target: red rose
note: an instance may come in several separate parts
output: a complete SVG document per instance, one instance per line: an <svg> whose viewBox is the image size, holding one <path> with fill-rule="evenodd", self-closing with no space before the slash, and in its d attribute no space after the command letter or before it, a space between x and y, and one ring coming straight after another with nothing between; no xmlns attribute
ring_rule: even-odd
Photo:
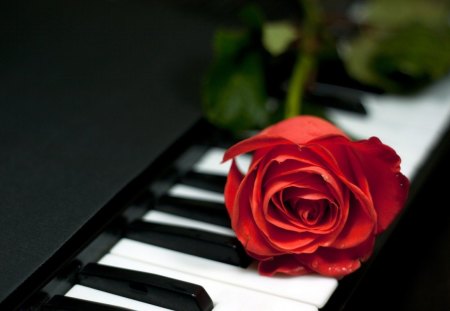
<svg viewBox="0 0 450 311"><path fill-rule="evenodd" d="M225 190L225 202L235 233L249 254L259 260L258 271L265 276L280 273L295 275L314 273L336 277L341 277L358 269L361 263L370 257L376 236L387 228L404 206L409 188L409 181L400 171L400 159L394 150L375 137L359 141L351 141L340 129L320 118L309 116L300 116L285 120L266 129L255 136L242 141L228 149L224 156L224 162L244 153L253 152L253 158L248 171L245 175L240 172L234 160L229 173Z"/></svg>

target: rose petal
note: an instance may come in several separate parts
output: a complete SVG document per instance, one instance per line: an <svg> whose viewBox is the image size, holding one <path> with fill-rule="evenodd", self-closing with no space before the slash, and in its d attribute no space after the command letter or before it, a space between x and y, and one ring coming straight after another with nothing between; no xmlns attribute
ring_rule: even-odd
<svg viewBox="0 0 450 311"><path fill-rule="evenodd" d="M300 145L305 144L318 137L333 136L342 136L346 137L345 133L332 124L318 117L303 115L284 120L274 125L267 128L256 135L240 142L236 144L227 150L224 155L223 161L226 161L239 155L253 151L257 149L261 149L275 146L276 145L290 144L292 143Z"/></svg>
<svg viewBox="0 0 450 311"><path fill-rule="evenodd" d="M235 232L238 239L246 249L253 257L255 255L265 259L268 256L278 255L280 252L273 248L268 241L266 236L263 235L259 225L256 221L252 211L251 200L255 182L255 170L247 173L241 183L237 192L233 208L233 214L231 215L232 227Z"/></svg>
<svg viewBox="0 0 450 311"><path fill-rule="evenodd" d="M281 190L285 188L294 182L299 183L299 179L292 175L293 179L289 180L283 180L277 184L272 186L263 194L258 194L252 199L252 211L254 218L254 220L262 234L266 237L267 243L280 252L293 251L299 251L306 245L311 245L312 248L302 249L308 252L314 251L318 247L317 243L313 243L316 238L311 229L300 225L299 218L286 222L278 221L270 216L269 208L274 207L270 202L272 197ZM255 180L255 189L260 189L260 185L261 181L258 181L259 171L257 177ZM263 201L261 204L260 199L263 195ZM304 233L305 229L308 229L308 232ZM255 196L256 190L253 195Z"/></svg>
<svg viewBox="0 0 450 311"><path fill-rule="evenodd" d="M278 178L291 173L296 169L298 173L300 168L305 168L304 172L315 173L328 183L315 183L323 189L327 186L326 190L317 190L323 193L327 192L333 195L338 202L342 202L343 185L337 181L341 180L345 180L347 185L350 182L346 180L345 174L340 169L337 161L331 153L321 146L314 143L312 146L308 144L300 148L294 148L291 146L278 146L271 151L264 155L264 159L272 158L281 163L281 159L283 164L278 166L272 165L269 169L265 180L265 186L269 183L272 178ZM348 139L344 137L336 137L347 143L349 143ZM260 162L260 165L268 165L268 160ZM310 187L315 187L311 182ZM285 167L285 165L290 165L290 167Z"/></svg>
<svg viewBox="0 0 450 311"><path fill-rule="evenodd" d="M308 211L308 207L312 207L317 204L328 204L328 206L334 205L333 199L321 193L314 192L309 189L299 188L296 186L285 190L283 193L284 197L284 201L290 202L291 206L291 216L296 223L296 227L299 230L319 234L329 234L331 231L336 229L336 219L332 219L338 216L333 213L333 208L327 209L327 215L323 215L322 219L328 219L327 223L322 222L315 225L307 224L302 220L300 213Z"/></svg>
<svg viewBox="0 0 450 311"><path fill-rule="evenodd" d="M242 173L239 170L235 161L233 159L230 169L225 186L224 192L225 204L228 211L229 215L233 215L234 208L237 191L244 177Z"/></svg>
<svg viewBox="0 0 450 311"><path fill-rule="evenodd" d="M281 137L291 141L296 144L300 145L305 144L318 137L333 136L346 136L344 132L329 122L321 118L313 116L303 115L301 116L293 117L282 121L272 126L261 132L263 136Z"/></svg>
<svg viewBox="0 0 450 311"><path fill-rule="evenodd" d="M400 158L393 149L386 145L382 144L378 138L372 136L372 138L355 143L355 151L358 152L368 181L375 209L378 215L378 224L377 233L384 231L403 208L407 198L409 190L409 181L400 171Z"/></svg>
<svg viewBox="0 0 450 311"><path fill-rule="evenodd" d="M354 248L342 250L333 248L322 248L313 254L300 254L296 256L296 259L308 268L320 274L335 277L341 277L353 272L359 268L362 262L367 260L370 256L372 252L375 239L373 235L370 238Z"/></svg>
<svg viewBox="0 0 450 311"><path fill-rule="evenodd" d="M358 245L369 238L369 236L375 234L376 217L367 213L367 208L362 207L360 203L358 203L356 199L352 199L350 202L349 214L346 221L345 227L336 239L331 245L332 247L342 249L347 248L354 247Z"/></svg>
<svg viewBox="0 0 450 311"><path fill-rule="evenodd" d="M323 167L328 174L332 174L345 185L353 189L359 188L358 192L364 193L368 197L370 198L370 193L367 180L365 176L365 172L362 167L363 165L358 155L354 151L354 143L343 137L333 137L329 138L315 140L313 144L308 145L307 147L303 148L304 152L308 154L308 158L315 157L316 165ZM342 192L342 188L335 193L337 195Z"/></svg>
<svg viewBox="0 0 450 311"><path fill-rule="evenodd" d="M373 226L377 221L377 214L374 209L367 179L365 177L365 173L361 160L354 151L353 142L341 137L332 137L334 138L321 139L314 142L314 145L309 145L308 148L314 150L317 155L324 159L322 160L329 165L329 169L334 171L343 184L345 184L353 195L349 199L351 203L349 207L350 213L345 228L332 245L338 248L343 248L352 247L367 239L370 234L374 234Z"/></svg>
<svg viewBox="0 0 450 311"><path fill-rule="evenodd" d="M330 248L322 248L311 254L286 254L278 256L259 262L258 269L259 273L263 275L271 276L278 273L290 275L301 275L313 272L328 276L339 278L354 272L361 266L361 262L366 261L370 256L372 252L374 243L374 236L352 249L342 250Z"/></svg>
<svg viewBox="0 0 450 311"><path fill-rule="evenodd" d="M275 248L281 251L302 251L310 253L316 250L319 246L330 245L339 234L344 227L347 214L345 201L341 189L333 191L338 194L338 203L344 207L344 212L334 213L334 217L325 217L329 221L316 228L302 224L300 217L292 213L278 213L274 211L268 211L275 206L270 204L272 197L278 192L293 185L297 188L313 189L317 191L317 195L310 194L310 198L326 198L331 201L335 200L330 194L327 182L335 188L340 188L328 172L319 167L302 167L303 163L293 160L296 153L287 146L278 146L276 151L282 150L290 155L283 154L279 157L277 152L268 152L259 163L258 173L255 182L255 189L265 189L262 193L253 192L254 197L252 201L253 213L256 222L269 243ZM262 204L264 213L261 212L259 200L263 196ZM340 216L344 216L342 220L338 220ZM336 207L331 211L337 211ZM274 176L270 178L265 175Z"/></svg>
<svg viewBox="0 0 450 311"><path fill-rule="evenodd" d="M278 273L282 274L293 275L304 275L313 272L313 270L309 269L305 266L300 263L296 259L294 255L289 254L287 255L282 255L270 258L266 260L260 261L258 264L258 272L262 275L268 276L272 276Z"/></svg>
<svg viewBox="0 0 450 311"><path fill-rule="evenodd" d="M224 152L223 162L227 161L242 154L248 153L260 148L266 148L276 146L274 145L293 144L290 141L283 138L277 137L269 137L258 134L254 136L245 140L239 142L228 149Z"/></svg>

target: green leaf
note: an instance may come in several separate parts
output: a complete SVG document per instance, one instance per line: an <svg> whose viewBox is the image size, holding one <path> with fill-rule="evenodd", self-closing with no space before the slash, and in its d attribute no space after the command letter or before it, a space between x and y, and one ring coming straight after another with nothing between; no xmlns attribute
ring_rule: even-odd
<svg viewBox="0 0 450 311"><path fill-rule="evenodd" d="M450 11L450 1L434 0L370 0L372 1L367 1L365 10L366 14L365 23L369 24L377 28L393 29L412 23L418 23L428 27L437 28L445 27L448 23L448 18Z"/></svg>
<svg viewBox="0 0 450 311"><path fill-rule="evenodd" d="M277 22L264 23L263 27L262 39L264 47L274 56L277 56L283 53L287 50L294 40L298 38L298 31L296 27L292 24L288 22L282 21Z"/></svg>
<svg viewBox="0 0 450 311"><path fill-rule="evenodd" d="M215 42L215 58L205 78L203 88L203 107L205 115L209 121L220 127L236 132L252 129L261 129L269 123L269 113L266 107L267 95L265 90L264 73L264 67L262 56L256 51L251 51L247 49L250 44L250 34L246 32L240 32L221 31L216 33Z"/></svg>
<svg viewBox="0 0 450 311"><path fill-rule="evenodd" d="M232 63L238 55L245 47L249 45L250 41L250 36L248 31L239 29L229 30L220 29L216 31L213 41L213 51L216 62L228 62Z"/></svg>
<svg viewBox="0 0 450 311"><path fill-rule="evenodd" d="M363 22L365 26L358 37L349 42L343 50L342 56L349 74L359 81L382 89L389 92L411 92L419 89L442 77L450 71L450 26L448 20L450 13L450 2L437 0L372 0L366 2Z"/></svg>
<svg viewBox="0 0 450 311"><path fill-rule="evenodd" d="M260 31L262 27L264 20L264 14L260 7L254 4L249 4L243 7L243 8L239 13L239 17L247 27L253 31Z"/></svg>
<svg viewBox="0 0 450 311"><path fill-rule="evenodd" d="M416 23L401 28L397 28L395 32L372 32L360 37L349 45L344 60L349 74L360 81L383 89L390 92L411 92L417 90L438 79L450 72L450 28L438 30L429 28Z"/></svg>

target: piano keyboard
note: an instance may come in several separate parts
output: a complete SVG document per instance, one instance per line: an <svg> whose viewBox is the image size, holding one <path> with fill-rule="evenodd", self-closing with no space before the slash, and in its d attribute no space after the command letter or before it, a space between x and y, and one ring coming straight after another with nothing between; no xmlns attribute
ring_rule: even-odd
<svg viewBox="0 0 450 311"><path fill-rule="evenodd" d="M295 277L264 277L258 275L254 263L242 253L235 241L234 233L227 222L222 193L210 189L223 189L224 176L228 173L229 163L221 163L224 148L211 147L199 160L186 175L193 173L185 184L182 177L168 189L144 215L126 229L124 235L97 263L100 270L114 267L119 269L121 275L135 274L144 279L148 276L160 276L164 285L144 284L128 279L110 281L123 289L112 292L104 289L109 285L90 286L79 280L65 295L66 299L75 298L82 302L101 303L103 307L115 307L119 310L212 310L216 311L259 310L318 310L324 307L339 286L339 281L333 278L314 275ZM402 171L413 181L427 158L442 138L450 119L450 81L447 79L424 93L409 99L378 95L369 95L363 99L368 115L362 115L332 109L328 111L329 118L345 131L357 139L378 136L382 141L395 149L402 159ZM245 171L251 158L244 156L237 161L240 168ZM193 185L193 180L199 181L204 176L209 189L203 189ZM74 304L77 300L68 300L68 304ZM74 308L60 310L79 310ZM108 283L107 277L102 283ZM51 309L51 302L46 307ZM192 207L192 218L189 212Z"/></svg>
<svg viewBox="0 0 450 311"><path fill-rule="evenodd" d="M202 285L211 297L214 304L214 310L282 310L315 310L324 305L337 286L335 279L318 276L308 276L297 278L276 277L272 278L259 276L254 264L225 263L226 260L204 258L209 256L204 254L200 256L178 251L141 242L132 228L98 263L148 273L154 273L179 280ZM156 224L186 228L207 234L217 235L226 239L234 238L234 233L231 228L192 219L152 209L141 218L143 224ZM128 298L120 297L78 284L67 292L66 296L97 302L110 303L114 300L114 305L136 310L160 310L160 308L140 302L135 303ZM223 194L198 188L183 184L176 184L167 191L167 196L222 204L225 210ZM212 148L197 163L193 169L198 173L226 176L228 163L220 165L224 149ZM205 253L212 252L212 258L220 254L219 247L225 248L223 244L215 244L209 239L201 239L196 242ZM238 160L244 171L249 163L249 157L244 157ZM227 258L231 257L236 250L232 248L224 252ZM166 243L173 243L173 236L169 236ZM154 239L155 233L150 231L148 237ZM196 248L185 241L186 248ZM244 263L249 258L243 258ZM182 306L180 310L186 310Z"/></svg>

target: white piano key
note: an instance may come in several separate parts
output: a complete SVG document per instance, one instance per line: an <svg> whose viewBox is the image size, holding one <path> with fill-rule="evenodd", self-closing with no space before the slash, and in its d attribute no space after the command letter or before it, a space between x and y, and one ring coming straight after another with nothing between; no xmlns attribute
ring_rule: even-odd
<svg viewBox="0 0 450 311"><path fill-rule="evenodd" d="M200 173L206 173L218 175L228 175L229 170L231 165L231 160L221 164L225 150L225 149L215 147L208 150L198 162L194 165L193 170ZM247 154L237 157L236 161L238 166L243 172L247 171L251 161L251 156Z"/></svg>
<svg viewBox="0 0 450 311"><path fill-rule="evenodd" d="M319 308L325 305L329 298L336 288L338 284L337 279L316 275L310 275L294 277L285 277L281 276L269 277L262 276L258 274L254 265L246 269L198 257L126 239L121 239L110 251L112 254L161 266L169 269L191 274L242 287L314 305Z"/></svg>
<svg viewBox="0 0 450 311"><path fill-rule="evenodd" d="M166 311L171 309L163 308L142 302L106 292L80 285L75 285L64 295L66 296L90 301L95 302L107 304L119 307L127 308L132 310L141 311Z"/></svg>
<svg viewBox="0 0 450 311"><path fill-rule="evenodd" d="M176 184L170 188L168 192L170 196L177 197L203 200L220 203L224 203L224 194L206 190L182 184Z"/></svg>
<svg viewBox="0 0 450 311"><path fill-rule="evenodd" d="M224 235L231 236L235 236L234 231L230 228L228 228L191 219L155 210L151 210L143 216L143 220L153 222L164 224L180 226L190 228L198 229L210 232L218 233Z"/></svg>
<svg viewBox="0 0 450 311"><path fill-rule="evenodd" d="M106 254L98 263L132 270L136 270L149 273L153 273L180 280L197 284L203 286L210 296L214 303L214 311L246 311L250 310L267 311L283 310L288 311L317 311L316 307L311 305L251 290L233 286L197 276L168 269L162 267L141 262L114 255Z"/></svg>

